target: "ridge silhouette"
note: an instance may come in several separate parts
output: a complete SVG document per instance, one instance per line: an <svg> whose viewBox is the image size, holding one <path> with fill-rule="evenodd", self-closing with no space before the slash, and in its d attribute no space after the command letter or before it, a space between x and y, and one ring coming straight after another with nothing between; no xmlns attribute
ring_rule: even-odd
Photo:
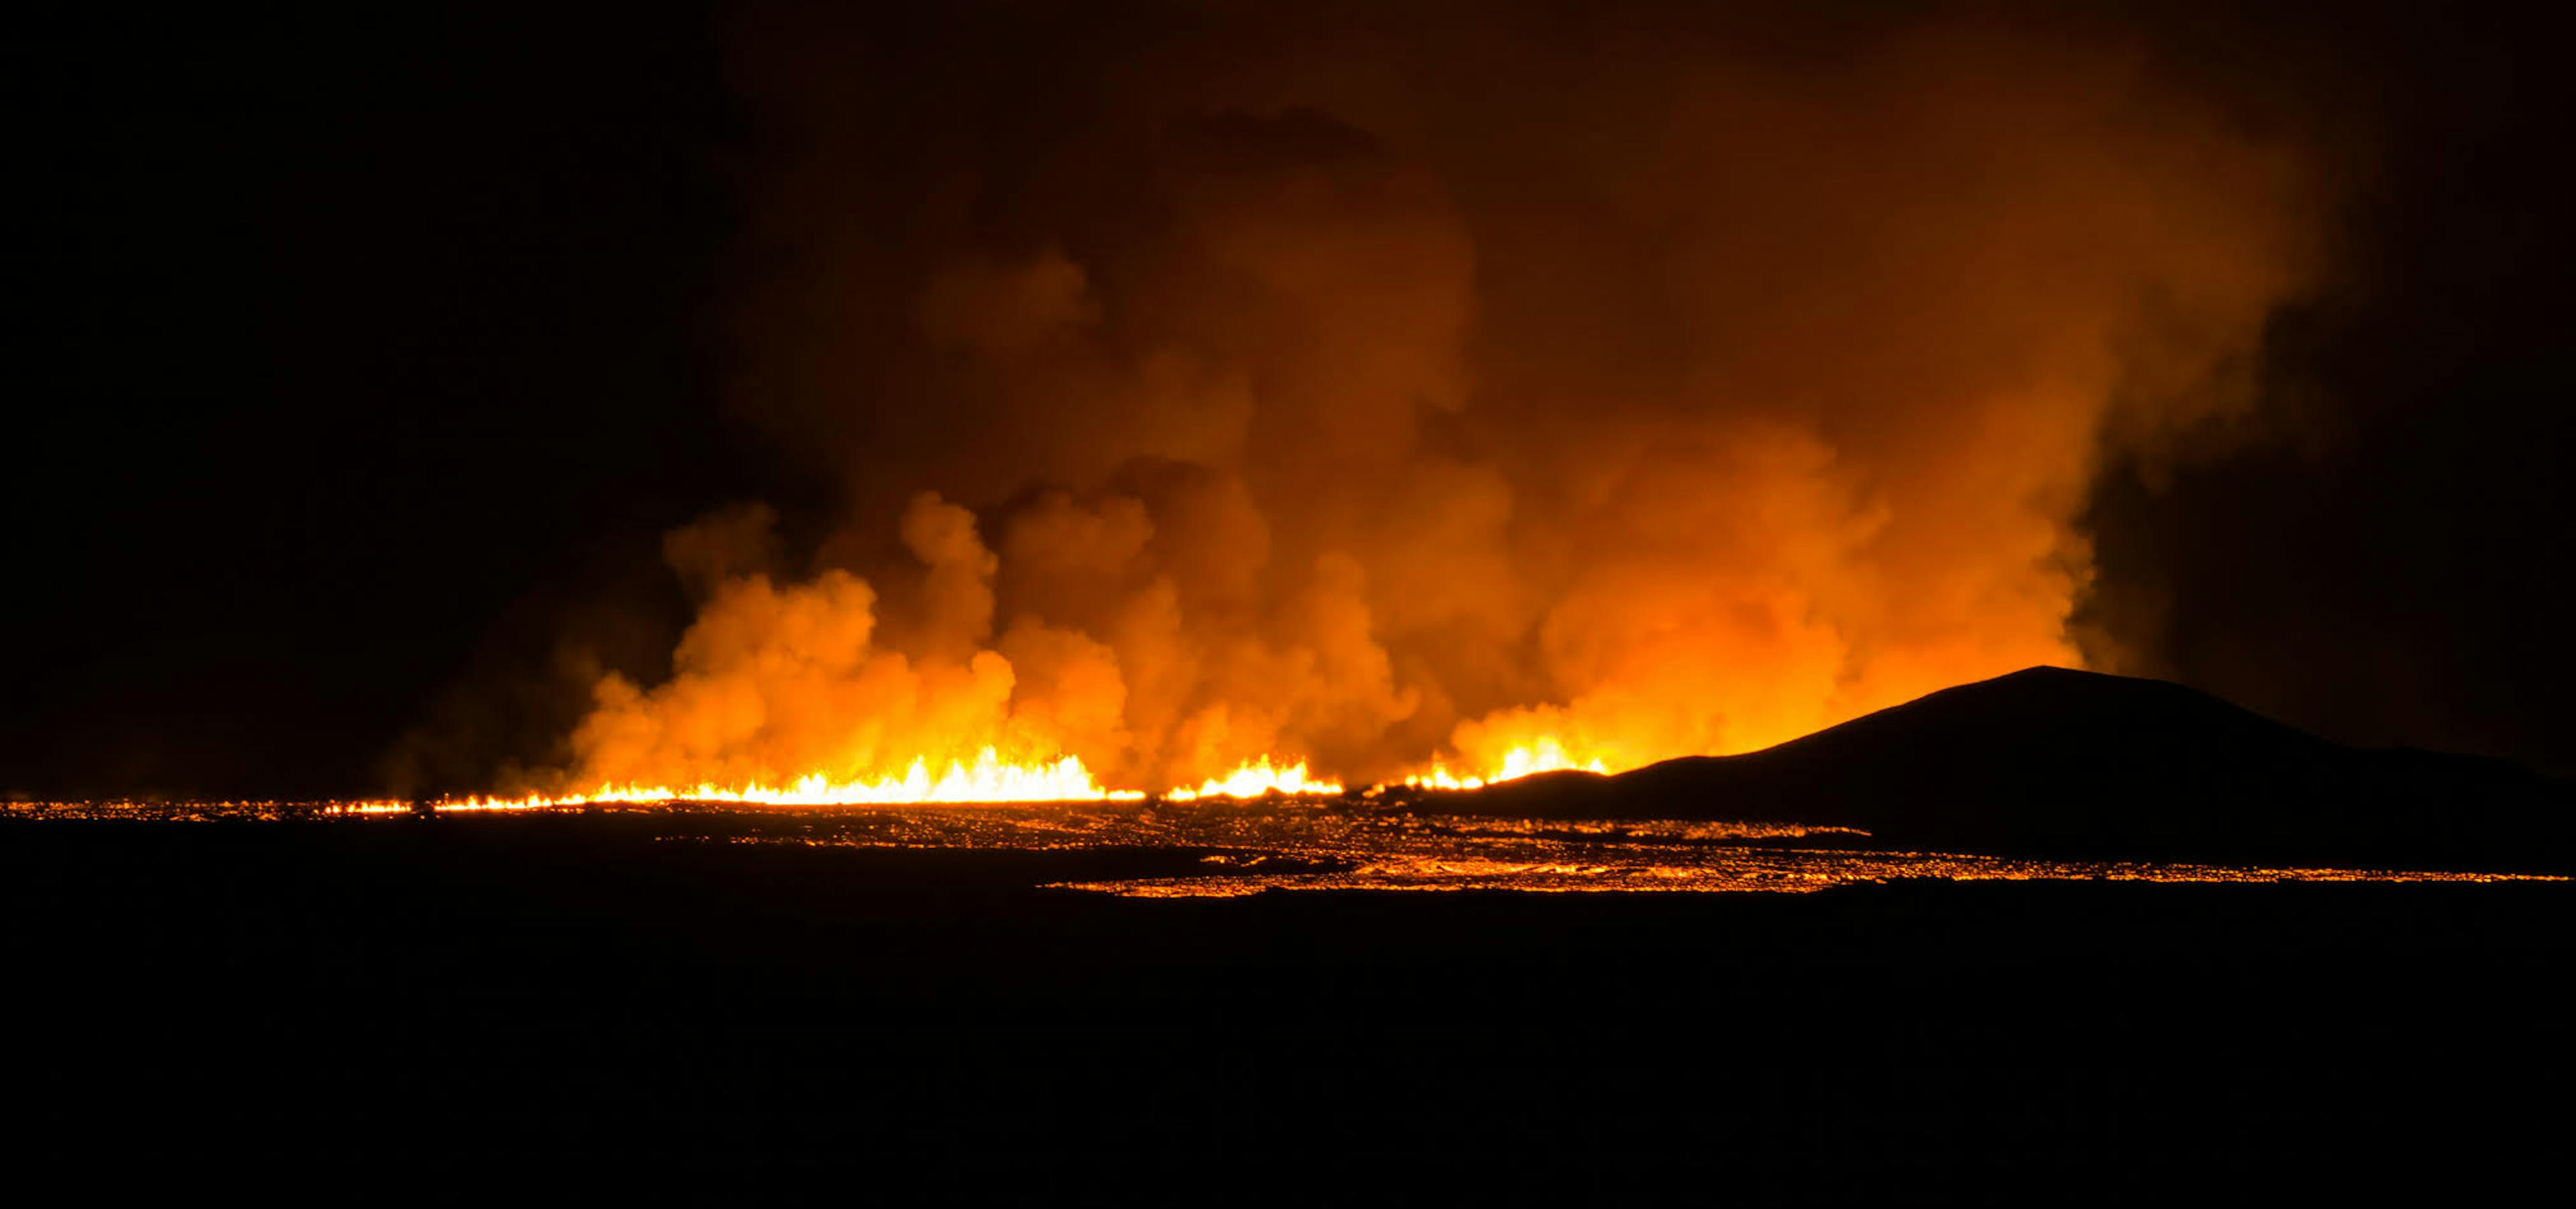
<svg viewBox="0 0 2576 1209"><path fill-rule="evenodd" d="M2559 872L2576 869L2576 788L2501 760L2412 749L2358 749L2331 742L2178 684L2050 667L2033 668L1944 690L1761 751L1734 756L1678 758L1612 776L1575 772L1542 774L1459 796L1468 812L1537 817L1731 819L1861 827L1878 846L1944 848L1992 854L2147 860Z"/></svg>

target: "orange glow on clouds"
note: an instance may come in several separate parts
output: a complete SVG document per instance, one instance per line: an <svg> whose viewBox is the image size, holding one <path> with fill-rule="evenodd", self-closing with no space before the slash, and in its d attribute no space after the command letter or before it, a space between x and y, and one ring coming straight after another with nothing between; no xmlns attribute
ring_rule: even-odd
<svg viewBox="0 0 2576 1209"><path fill-rule="evenodd" d="M2241 418L2267 318L2313 279L2326 184L2301 148L2258 135L2121 42L2031 38L1979 26L1906 28L1808 71L1774 72L1716 45L1612 39L1560 73L1561 36L1500 21L1487 37L1409 42L1384 78L1266 70L1273 38L1225 38L1099 69L1105 103L1029 146L941 138L939 106L826 105L870 50L820 30L776 31L749 101L780 152L748 217L757 247L902 249L901 256L827 256L736 297L745 337L742 403L767 435L844 480L848 508L790 543L766 505L731 506L667 535L663 555L697 603L667 667L582 657L591 706L550 771L502 787L554 802L687 798L782 805L1325 794L1367 784L1457 789L1561 769L1618 772L1672 757L1752 752L1952 685L2087 656L2075 613L2093 572L2081 510L2106 448L2155 453ZM1586 87L1530 93L1518 80L1580 76ZM1350 31L1369 62L1396 52L1372 31ZM860 111L902 115L900 129L853 127ZM934 141L956 157L881 156Z"/></svg>

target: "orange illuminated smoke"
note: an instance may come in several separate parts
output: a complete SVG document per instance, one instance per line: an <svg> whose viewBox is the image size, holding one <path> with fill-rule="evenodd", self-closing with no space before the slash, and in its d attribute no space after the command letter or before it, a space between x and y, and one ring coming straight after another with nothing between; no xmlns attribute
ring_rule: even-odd
<svg viewBox="0 0 2576 1209"><path fill-rule="evenodd" d="M2026 668L2126 658L2075 613L2094 583L2086 504L2103 465L2156 465L2247 424L2270 318L2319 280L2340 171L2285 129L2257 130L2131 41L1911 19L1797 70L1772 70L1726 45L1609 26L1570 52L1558 20L1493 14L1471 39L1394 39L1323 16L1298 47L1364 48L1370 71L1304 70L1222 19L1151 52L1054 63L1099 104L1060 114L1007 87L967 117L941 84L899 105L828 104L876 50L822 27L745 43L752 148L744 246L791 257L727 297L746 431L845 487L843 503L790 524L757 501L724 506L666 535L661 553L696 610L668 660L605 671L545 777L506 788L586 801L668 797L788 805L1322 794L1375 784L1458 790L1522 776L1755 751L1945 688ZM989 116L1030 138L970 137Z"/></svg>

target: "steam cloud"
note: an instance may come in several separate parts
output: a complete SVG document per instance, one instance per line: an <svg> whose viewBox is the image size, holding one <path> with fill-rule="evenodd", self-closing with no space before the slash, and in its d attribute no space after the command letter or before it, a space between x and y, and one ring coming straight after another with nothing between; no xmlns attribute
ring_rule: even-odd
<svg viewBox="0 0 2576 1209"><path fill-rule="evenodd" d="M2091 562L2073 521L2106 441L2134 448L2227 414L2267 313L2309 278L2318 175L2298 148L2252 137L2168 78L2146 47L2097 32L1922 20L1825 28L1625 12L1466 12L1442 21L1145 7L1098 13L969 8L906 28L839 29L807 13L754 13L734 38L756 151L734 297L741 408L840 489L845 511L818 548L786 550L764 506L733 509L671 536L668 558L705 603L658 687L607 676L573 742L575 779L675 783L897 774L913 760L1078 756L1108 785L1186 784L1267 754L1363 783L1443 760L1472 771L1543 735L1611 766L1761 747L1955 682L2077 657L2066 624Z"/></svg>

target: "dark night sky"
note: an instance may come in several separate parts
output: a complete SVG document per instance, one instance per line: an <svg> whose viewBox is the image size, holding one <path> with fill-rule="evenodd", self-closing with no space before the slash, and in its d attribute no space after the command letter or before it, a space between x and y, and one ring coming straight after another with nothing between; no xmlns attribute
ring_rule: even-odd
<svg viewBox="0 0 2576 1209"><path fill-rule="evenodd" d="M21 38L9 50L18 317L7 433L10 672L0 743L0 793L296 796L379 791L403 736L436 719L477 718L483 742L534 752L563 718L509 689L509 668L539 665L564 626L633 631L633 650L663 650L684 606L653 560L660 532L728 499L809 493L716 406L725 367L707 329L735 213L728 173L743 121L721 72L716 13L630 4L589 15L400 4L195 28L94 16ZM2161 475L2114 467L2092 501L2101 595L2087 616L2145 655L2141 665L2341 739L2491 752L2576 771L2576 661L2558 580L2570 554L2570 390L2564 41L2499 19L2328 8L2254 29L2178 21L2174 38L2237 46L2212 72L2281 71L2354 96L2354 126L2386 168L2350 214L2331 286L2273 322L2263 379L2280 434Z"/></svg>

